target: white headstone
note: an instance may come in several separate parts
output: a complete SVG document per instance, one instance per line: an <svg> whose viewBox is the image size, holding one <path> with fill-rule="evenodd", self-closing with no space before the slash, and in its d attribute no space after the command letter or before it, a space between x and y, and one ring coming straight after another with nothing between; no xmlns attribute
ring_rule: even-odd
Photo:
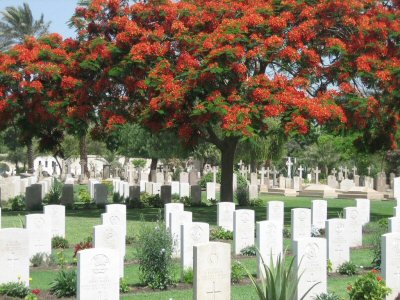
<svg viewBox="0 0 400 300"><path fill-rule="evenodd" d="M381 270L382 276L386 282L386 286L392 290L390 295L386 297L386 300L394 300L400 292L400 233L388 233L381 236L381 255L382 259L381 266Z"/></svg>
<svg viewBox="0 0 400 300"><path fill-rule="evenodd" d="M394 198L400 198L400 177L395 177L394 180L394 189L393 189L394 191L393 196L394 194Z"/></svg>
<svg viewBox="0 0 400 300"><path fill-rule="evenodd" d="M216 199L216 183L214 182L207 182L206 185L206 190L207 200Z"/></svg>
<svg viewBox="0 0 400 300"><path fill-rule="evenodd" d="M391 217L393 218L388 218L389 232L390 233L400 233L400 217Z"/></svg>
<svg viewBox="0 0 400 300"><path fill-rule="evenodd" d="M400 217L400 206L397 206L393 208L393 216L396 217Z"/></svg>
<svg viewBox="0 0 400 300"><path fill-rule="evenodd" d="M126 223L127 225L126 216L126 205L122 204L108 204L110 205L106 205L106 213L110 214L111 215L111 219L110 220L113 226L114 225L119 225L121 226L123 231L123 235L126 236L127 229Z"/></svg>
<svg viewBox="0 0 400 300"><path fill-rule="evenodd" d="M193 272L194 276L193 291L193 300L231 300L231 249L229 244L218 242L210 242L195 246L193 252L194 258L194 268Z"/></svg>
<svg viewBox="0 0 400 300"><path fill-rule="evenodd" d="M176 258L180 258L181 256L181 225L185 224L186 223L192 222L192 212L184 211L177 211L175 212L170 212L169 214L169 218L170 228L169 228L173 241L173 257Z"/></svg>
<svg viewBox="0 0 400 300"><path fill-rule="evenodd" d="M150 195L153 195L154 194L153 187L153 182L146 182L145 185L145 192Z"/></svg>
<svg viewBox="0 0 400 300"><path fill-rule="evenodd" d="M302 299L302 296L314 285L318 283L307 295L303 300L312 300L319 294L327 292L327 261L326 240L323 238L301 238L293 242L295 258L295 271L298 277L300 277L297 289L297 300Z"/></svg>
<svg viewBox="0 0 400 300"><path fill-rule="evenodd" d="M320 229L324 229L325 227L325 222L327 219L327 201L323 200L313 200L312 203L312 227Z"/></svg>
<svg viewBox="0 0 400 300"><path fill-rule="evenodd" d="M337 269L342 263L350 261L350 248L349 244L348 231L351 229L348 227L348 223L346 219L337 219L330 219L326 221L326 235L328 247L328 258L332 264L332 271L336 272Z"/></svg>
<svg viewBox="0 0 400 300"><path fill-rule="evenodd" d="M291 234L292 240L296 240L311 237L311 211L310 209L302 208L296 208L291 210Z"/></svg>
<svg viewBox="0 0 400 300"><path fill-rule="evenodd" d="M179 185L179 181L172 181L171 184L171 194L174 195L174 194L179 195L180 191Z"/></svg>
<svg viewBox="0 0 400 300"><path fill-rule="evenodd" d="M193 269L193 246L200 244L209 242L209 224L205 223L197 222L191 222L185 223L181 226L181 246L182 250L181 260L182 270L189 269Z"/></svg>
<svg viewBox="0 0 400 300"><path fill-rule="evenodd" d="M255 243L254 233L255 231L255 214L254 210L241 209L234 211L234 235L233 233L234 254L240 254L241 250L249 246L253 246Z"/></svg>
<svg viewBox="0 0 400 300"><path fill-rule="evenodd" d="M225 229L226 230L233 231L233 216L235 209L235 203L231 202L219 202L217 205L217 225Z"/></svg>
<svg viewBox="0 0 400 300"><path fill-rule="evenodd" d="M139 183L140 187L140 192L145 192L146 190L146 182L148 181L142 180L141 179Z"/></svg>
<svg viewBox="0 0 400 300"><path fill-rule="evenodd" d="M282 201L269 201L267 204L267 220L272 221L274 221L280 223L283 229L284 223L284 202Z"/></svg>
<svg viewBox="0 0 400 300"><path fill-rule="evenodd" d="M29 214L25 216L25 220L26 228L28 232L29 236L29 248L30 258L38 253L44 253L49 256L51 255L51 226L50 219L47 215L43 214Z"/></svg>
<svg viewBox="0 0 400 300"><path fill-rule="evenodd" d="M29 246L29 238L27 229L15 228L6 228L0 230L0 284L11 282L21 282L28 286L29 286L29 267L30 263Z"/></svg>
<svg viewBox="0 0 400 300"><path fill-rule="evenodd" d="M120 237L119 238L119 244L120 254L121 252L123 257L124 257L126 252L126 238L125 233L123 227L124 229L123 217L122 217L114 212L112 213L107 213L109 212L101 214L102 225L104 225L115 226L121 233Z"/></svg>
<svg viewBox="0 0 400 300"><path fill-rule="evenodd" d="M249 192L249 198L250 200L257 199L259 197L258 192L258 185L254 185L250 184L248 188Z"/></svg>
<svg viewBox="0 0 400 300"><path fill-rule="evenodd" d="M186 172L181 172L180 174L180 178L179 182L182 183L189 183L189 174Z"/></svg>
<svg viewBox="0 0 400 300"><path fill-rule="evenodd" d="M168 203L164 205L164 217L166 229L169 229L170 227L170 223L169 215L171 212L184 211L184 204L182 203Z"/></svg>
<svg viewBox="0 0 400 300"><path fill-rule="evenodd" d="M47 205L43 207L44 211L44 214L49 216L51 227L51 235L52 237L59 236L65 238L65 206L61 205Z"/></svg>
<svg viewBox="0 0 400 300"><path fill-rule="evenodd" d="M362 246L362 217L357 207L347 207L343 209L344 213L344 217L348 220L348 225L351 229L349 232L349 243L350 247L355 247Z"/></svg>
<svg viewBox="0 0 400 300"><path fill-rule="evenodd" d="M264 264L270 266L271 260L275 266L277 259L277 257L282 254L283 250L283 230L282 226L280 222L270 221L261 221L257 223L256 237L257 236L256 242L256 246L258 250L257 255L257 259L258 271L257 273L259 278L263 278L265 275L265 271Z"/></svg>
<svg viewBox="0 0 400 300"><path fill-rule="evenodd" d="M179 192L180 198L185 197L189 197L190 195L190 187L189 183L183 182L181 182L180 185L180 194Z"/></svg>
<svg viewBox="0 0 400 300"><path fill-rule="evenodd" d="M98 299L106 299L115 300L119 299L119 270L120 264L117 250L103 248L93 248L79 251L78 254L77 289L77 300Z"/></svg>
<svg viewBox="0 0 400 300"><path fill-rule="evenodd" d="M356 206L358 209L361 215L362 220L362 224L364 225L370 222L370 200L368 199L358 199L360 198L354 200L356 200Z"/></svg>

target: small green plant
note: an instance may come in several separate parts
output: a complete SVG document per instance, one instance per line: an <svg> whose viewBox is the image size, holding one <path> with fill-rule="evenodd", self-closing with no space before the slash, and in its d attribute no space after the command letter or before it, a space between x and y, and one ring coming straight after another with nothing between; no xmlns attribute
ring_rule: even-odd
<svg viewBox="0 0 400 300"><path fill-rule="evenodd" d="M66 259L64 253L64 251L63 250L56 252L56 257L54 259L55 263L61 268L65 268L64 267L66 264ZM52 259L51 257L50 259Z"/></svg>
<svg viewBox="0 0 400 300"><path fill-rule="evenodd" d="M123 195L121 195L118 193L113 193L113 195L112 199L113 203L124 203L125 199L124 199Z"/></svg>
<svg viewBox="0 0 400 300"><path fill-rule="evenodd" d="M333 266L332 261L328 259L327 262L327 272L329 273L333 272Z"/></svg>
<svg viewBox="0 0 400 300"><path fill-rule="evenodd" d="M249 205L253 207L263 207L264 205L264 201L262 199L258 198L256 199L252 199L249 201Z"/></svg>
<svg viewBox="0 0 400 300"><path fill-rule="evenodd" d="M313 299L317 300L341 300L339 296L334 293L328 292L330 293L322 293L318 295Z"/></svg>
<svg viewBox="0 0 400 300"><path fill-rule="evenodd" d="M11 210L14 211L21 211L25 210L25 198L22 196L20 195L10 199L9 201L11 204Z"/></svg>
<svg viewBox="0 0 400 300"><path fill-rule="evenodd" d="M130 289L129 286L129 285L126 279L124 278L120 278L120 283L119 285L120 293L128 293Z"/></svg>
<svg viewBox="0 0 400 300"><path fill-rule="evenodd" d="M19 281L20 282L12 282L1 284L0 285L0 295L6 296L19 298L23 298L30 294L30 289L23 283Z"/></svg>
<svg viewBox="0 0 400 300"><path fill-rule="evenodd" d="M372 260L372 264L375 269L380 269L381 263L381 235L387 232L388 228L388 223L387 219L380 219L377 223L377 228L375 228L371 243ZM374 223L370 223L367 225L371 225Z"/></svg>
<svg viewBox="0 0 400 300"><path fill-rule="evenodd" d="M386 286L385 282L382 277L378 275L378 271L375 269L367 273L356 279L356 280L353 284L348 286L347 288L350 300L379 300L384 299L389 294L391 290Z"/></svg>
<svg viewBox="0 0 400 300"><path fill-rule="evenodd" d="M30 260L31 266L36 267L40 266L46 263L49 259L48 255L46 253L40 252L41 253L36 253L36 254L32 256Z"/></svg>
<svg viewBox="0 0 400 300"><path fill-rule="evenodd" d="M240 251L240 254L244 256L256 256L257 250L256 246L254 245L250 246L248 246L244 248Z"/></svg>
<svg viewBox="0 0 400 300"><path fill-rule="evenodd" d="M249 206L250 204L249 196L248 191L247 185L238 185L237 190L235 194L236 200L239 206Z"/></svg>
<svg viewBox="0 0 400 300"><path fill-rule="evenodd" d="M183 271L182 278L183 282L189 284L193 284L193 279L194 275L193 270L192 268L188 268Z"/></svg>
<svg viewBox="0 0 400 300"><path fill-rule="evenodd" d="M231 282L234 283L239 283L242 279L246 277L246 272L244 268L239 261L233 261L231 267Z"/></svg>
<svg viewBox="0 0 400 300"><path fill-rule="evenodd" d="M146 164L146 160L142 159L134 159L133 161L132 159L132 164L137 168L143 168Z"/></svg>
<svg viewBox="0 0 400 300"><path fill-rule="evenodd" d="M79 201L84 203L87 207L91 202L91 198L89 192L85 189L81 188L83 189L80 189L78 193L78 197Z"/></svg>
<svg viewBox="0 0 400 300"><path fill-rule="evenodd" d="M210 231L210 240L233 240L233 232L225 229L221 227L215 227L217 228L212 228Z"/></svg>
<svg viewBox="0 0 400 300"><path fill-rule="evenodd" d="M185 196L181 198L180 201L180 202L184 204L185 207L191 207L193 205L191 197L187 196Z"/></svg>
<svg viewBox="0 0 400 300"><path fill-rule="evenodd" d="M54 249L65 249L69 247L69 243L68 243L67 239L64 238L60 236L54 236L51 242L53 250Z"/></svg>
<svg viewBox="0 0 400 300"><path fill-rule="evenodd" d="M57 274L55 279L50 283L50 293L54 295L59 298L64 297L72 297L76 296L77 277L76 270L72 269L69 270L62 268Z"/></svg>
<svg viewBox="0 0 400 300"><path fill-rule="evenodd" d="M139 263L139 267L140 279L143 284L155 289L164 289L173 284L172 253L173 240L169 232L165 229L165 225L160 222L157 222L156 226L144 224L140 227L137 240L137 256Z"/></svg>
<svg viewBox="0 0 400 300"><path fill-rule="evenodd" d="M176 193L175 193L171 195L171 201L174 203L179 203L180 201L180 195Z"/></svg>
<svg viewBox="0 0 400 300"><path fill-rule="evenodd" d="M353 275L357 274L357 267L353 262L349 261L350 262L345 262L338 267L338 273L342 275L352 276Z"/></svg>
<svg viewBox="0 0 400 300"><path fill-rule="evenodd" d="M56 179L54 179L54 182L49 191L43 200L44 203L53 204L60 204L61 201L62 191L63 184L59 181Z"/></svg>
<svg viewBox="0 0 400 300"><path fill-rule="evenodd" d="M148 208L152 207L157 208L163 208L164 206L159 195L158 194L154 195L150 195L147 193L142 193L140 198L141 206L141 207Z"/></svg>
<svg viewBox="0 0 400 300"><path fill-rule="evenodd" d="M286 227L284 227L283 230L283 237L286 238L291 238L291 232L290 228Z"/></svg>

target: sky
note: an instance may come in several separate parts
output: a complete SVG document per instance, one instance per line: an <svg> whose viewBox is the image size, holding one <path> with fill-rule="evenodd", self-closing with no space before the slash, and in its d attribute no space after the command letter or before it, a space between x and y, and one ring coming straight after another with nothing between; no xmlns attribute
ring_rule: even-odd
<svg viewBox="0 0 400 300"><path fill-rule="evenodd" d="M3 11L6 7L11 6L22 6L24 2L28 3L31 9L34 19L39 19L41 14L43 13L45 22L51 21L51 24L49 28L49 32L56 32L62 35L65 38L72 37L76 36L74 30L69 28L67 24L68 21L73 14L78 1L79 0L0 0L0 11Z"/></svg>

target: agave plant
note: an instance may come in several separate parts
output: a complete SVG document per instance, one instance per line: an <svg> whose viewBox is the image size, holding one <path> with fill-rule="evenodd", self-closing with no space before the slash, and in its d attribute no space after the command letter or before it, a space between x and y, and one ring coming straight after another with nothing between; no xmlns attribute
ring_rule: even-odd
<svg viewBox="0 0 400 300"><path fill-rule="evenodd" d="M298 284L302 274L297 278L294 268L294 256L287 266L286 261L286 254L284 253L278 256L276 262L273 261L271 255L271 261L270 266L266 265L262 259L262 263L264 270L264 275L260 283L258 283L249 271L245 268L248 276L252 282L260 299L263 300L291 300L296 299L296 293ZM300 300L304 299L307 295L319 282L309 288L304 295L301 296Z"/></svg>

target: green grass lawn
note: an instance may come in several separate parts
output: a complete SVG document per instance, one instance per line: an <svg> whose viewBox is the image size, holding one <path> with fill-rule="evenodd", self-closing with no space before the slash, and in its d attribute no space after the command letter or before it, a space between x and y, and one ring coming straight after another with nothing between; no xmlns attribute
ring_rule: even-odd
<svg viewBox="0 0 400 300"><path fill-rule="evenodd" d="M192 299L192 290L190 286L186 285L171 289L167 291L152 291L136 288L140 286L139 273L139 268L135 261L135 243L127 244L125 274L125 279L136 292L123 295L121 299ZM101 223L101 214L105 209L82 209L78 210L66 210L66 235L71 247L63 251L63 255L69 263L73 263L73 245L93 235L93 226ZM394 201L371 201L371 223L364 229L363 242L363 248L351 250L351 259L356 265L361 266L360 271L371 268L372 254L371 248L376 235L378 220L392 216ZM274 200L285 201L285 225L290 227L290 209L298 207L311 208L311 198L274 196L265 195L261 197L264 202L264 207L239 207L254 209L256 214L256 221L266 220L266 202ZM146 209L127 209L127 236L134 236L143 222L155 222L164 215L162 209L150 208ZM49 284L54 278L57 272L57 266L49 268L31 268L31 287L43 290L48 290ZM193 221L206 222L212 226L216 226L216 205L207 207L188 207L184 209L193 212ZM355 280L356 276L349 277L336 275L328 276L328 289L336 293L343 298L347 298L346 287ZM346 199L333 199L328 201L328 218L340 217L343 207L355 206L355 201ZM258 299L253 288L249 283L232 285L232 299ZM25 212L16 212L2 211L2 227L20 227L24 221ZM256 261L255 257L246 258L240 257L241 262L251 273L256 274ZM180 279L179 268L179 262L174 262L175 280ZM284 239L284 245L290 251L291 244L289 239ZM54 253L61 252L54 249Z"/></svg>

